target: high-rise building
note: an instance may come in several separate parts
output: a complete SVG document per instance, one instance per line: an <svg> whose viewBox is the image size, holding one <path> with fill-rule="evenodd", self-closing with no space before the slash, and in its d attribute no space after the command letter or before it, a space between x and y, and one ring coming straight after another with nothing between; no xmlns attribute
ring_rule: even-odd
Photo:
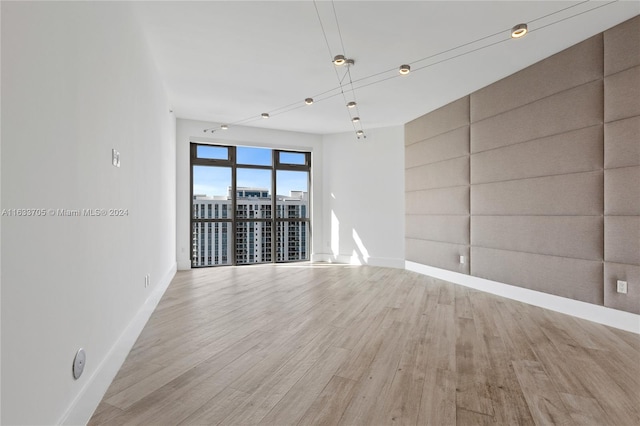
<svg viewBox="0 0 640 426"><path fill-rule="evenodd" d="M308 213L308 191L291 191L289 196L276 195L276 217L272 219L272 199L268 189L262 188L238 187L236 191L236 202L235 217L236 221L235 242L232 236L232 196L230 187L227 196L217 196L193 195L193 209L194 219L224 219L216 222L194 222L192 230L192 267L232 264L232 251L235 247L236 264L245 264L272 262L274 249L276 254L275 261L280 262L308 260L308 221L292 221L288 219L306 218ZM275 222L275 234L272 228Z"/></svg>

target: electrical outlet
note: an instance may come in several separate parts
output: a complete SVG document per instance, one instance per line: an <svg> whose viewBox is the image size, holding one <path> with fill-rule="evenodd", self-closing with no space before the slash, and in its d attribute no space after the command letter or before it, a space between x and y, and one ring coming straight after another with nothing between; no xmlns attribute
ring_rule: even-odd
<svg viewBox="0 0 640 426"><path fill-rule="evenodd" d="M623 294L627 294L627 281L617 280L617 292Z"/></svg>

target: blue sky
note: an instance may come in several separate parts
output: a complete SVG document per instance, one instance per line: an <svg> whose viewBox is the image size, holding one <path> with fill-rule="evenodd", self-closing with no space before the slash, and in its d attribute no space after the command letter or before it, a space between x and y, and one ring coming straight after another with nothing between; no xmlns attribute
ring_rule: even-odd
<svg viewBox="0 0 640 426"><path fill-rule="evenodd" d="M219 195L227 195L227 189L231 184L231 168L224 167L194 166L193 174L194 194L204 194L208 196ZM307 172L286 171L280 170L277 173L277 186L276 191L278 195L289 195L290 191L302 190L308 191ZM237 185L241 186L266 188L271 189L271 170L246 169L239 166L237 170ZM237 164L271 165L272 150L260 148L237 147ZM205 149L198 150L198 155L213 158L220 158L226 155L226 150L218 147L201 147ZM281 156L281 161L296 161L295 154Z"/></svg>

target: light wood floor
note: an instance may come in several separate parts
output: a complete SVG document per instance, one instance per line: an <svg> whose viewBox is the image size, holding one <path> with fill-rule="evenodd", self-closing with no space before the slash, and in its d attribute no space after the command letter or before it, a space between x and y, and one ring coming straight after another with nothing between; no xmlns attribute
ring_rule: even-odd
<svg viewBox="0 0 640 426"><path fill-rule="evenodd" d="M90 425L144 424L305 425L309 424L380 425L450 425L515 424L640 425L640 336L462 287L402 270L334 265L289 264L201 269L178 273L92 418Z"/></svg>

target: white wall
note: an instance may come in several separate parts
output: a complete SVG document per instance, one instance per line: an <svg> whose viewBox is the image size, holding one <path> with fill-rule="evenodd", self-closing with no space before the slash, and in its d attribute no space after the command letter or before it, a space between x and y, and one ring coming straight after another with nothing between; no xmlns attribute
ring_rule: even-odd
<svg viewBox="0 0 640 426"><path fill-rule="evenodd" d="M325 136L323 140L324 146L324 224L323 228L325 260L350 263L404 268L404 126L395 127L368 130L366 139L358 140L352 132Z"/></svg>
<svg viewBox="0 0 640 426"><path fill-rule="evenodd" d="M231 126L225 131L219 130L214 133L203 133L204 129L220 126L215 123L178 119L176 140L177 152L177 233L176 237L178 269L189 269L191 264L190 257L190 170L190 142L213 143L231 145L276 148L308 151L312 152L311 203L311 219L314 226L312 230L312 258L323 248L322 234L316 231L315 226L322 223L322 204L323 182L322 176L323 152L322 137L318 135L238 126Z"/></svg>
<svg viewBox="0 0 640 426"><path fill-rule="evenodd" d="M127 2L2 2L2 208L73 209L129 209L126 217L26 217L2 217L2 424L55 424L61 422L81 423L87 420L124 356L131 339L144 322L151 294L163 291L175 268L175 120L170 112L164 88ZM75 352L82 346L88 353L84 375L77 381L72 378L71 367ZM111 148L121 151L121 169L111 166ZM151 287L144 288L144 274L151 274Z"/></svg>

